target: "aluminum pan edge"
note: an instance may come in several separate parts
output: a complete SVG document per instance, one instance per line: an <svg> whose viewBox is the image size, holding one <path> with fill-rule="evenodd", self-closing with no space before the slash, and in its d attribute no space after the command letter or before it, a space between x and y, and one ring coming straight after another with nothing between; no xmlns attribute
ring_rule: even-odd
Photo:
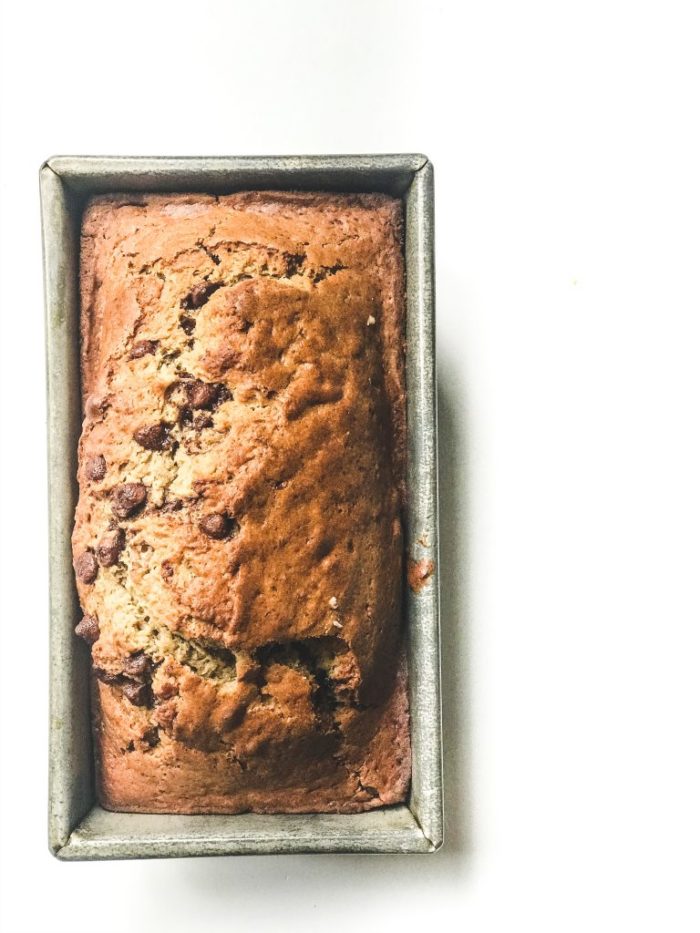
<svg viewBox="0 0 700 933"><path fill-rule="evenodd" d="M77 276L71 273L77 267L77 243L65 192L59 177L45 169L41 174L42 227L44 255L46 330L50 593L50 707L49 740L49 845L54 852L66 843L72 829L90 808L93 795L87 652L75 644L70 621L76 619L78 611L77 595L71 574L72 558L70 538L75 500L77 448L75 438L80 422L79 379L65 378L66 373L79 373L77 319Z"/></svg>
<svg viewBox="0 0 700 933"><path fill-rule="evenodd" d="M381 190L400 197L409 188L415 174L428 163L427 157L420 154L381 155L190 157L87 157L55 156L46 161L45 166L60 176L73 192L84 194L101 191L128 190L182 190L188 187L220 193L234 188L310 188L343 191Z"/></svg>
<svg viewBox="0 0 700 933"><path fill-rule="evenodd" d="M421 752L413 756L412 773L411 809L428 839L437 850L443 843L443 793L440 661L437 454L437 400L435 356L433 169L429 161L416 174L406 199L407 341L406 377L409 388L408 417L408 480L409 496L407 546L409 559L431 562L434 569L427 585L417 593L409 593L408 605L409 689L413 747Z"/></svg>
<svg viewBox="0 0 700 933"><path fill-rule="evenodd" d="M362 814L344 815L321 814L260 816L253 814L230 816L172 816L111 813L96 805L71 835L68 844L56 854L63 860L208 856L234 854L292 854L346 852L361 853L414 853L435 851L425 836L407 806L392 807Z"/></svg>
<svg viewBox="0 0 700 933"><path fill-rule="evenodd" d="M86 677L89 653L71 636L77 608L70 553L70 532L75 491L75 450L80 428L78 379L65 379L65 373L77 372L77 221L86 194L107 190L234 190L256 185L323 190L383 190L405 196L408 311L408 350L410 483L409 534L411 556L437 561L437 515L434 341L433 196L432 167L424 155L370 156L162 158L54 157L41 166L48 372L51 598L51 682L50 849L64 860L300 852L432 852L441 847L443 835L439 661L438 570L420 594L408 594L412 732L414 771L410 804L353 815L311 814L306 815L166 816L110 813L94 805Z"/></svg>

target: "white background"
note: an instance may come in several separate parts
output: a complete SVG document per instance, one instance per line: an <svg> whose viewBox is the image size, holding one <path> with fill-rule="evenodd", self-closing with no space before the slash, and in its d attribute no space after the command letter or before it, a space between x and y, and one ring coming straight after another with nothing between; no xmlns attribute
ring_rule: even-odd
<svg viewBox="0 0 700 933"><path fill-rule="evenodd" d="M2 552L0 924L6 933L236 930L363 931L449 929L463 919L469 931L691 931L700 926L700 762L698 732L700 705L700 450L698 419L700 380L700 35L695 3L661 2L379 2L18 2L4 4L2 31L1 348L2 416L0 468ZM47 582L42 291L37 170L51 154L241 154L425 151L436 164L447 844L433 857L277 857L61 865L46 850Z"/></svg>

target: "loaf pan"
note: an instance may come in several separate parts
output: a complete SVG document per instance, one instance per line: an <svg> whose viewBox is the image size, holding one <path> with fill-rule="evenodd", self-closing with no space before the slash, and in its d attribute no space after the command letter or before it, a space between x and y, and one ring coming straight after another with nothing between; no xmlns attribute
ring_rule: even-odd
<svg viewBox="0 0 700 933"><path fill-rule="evenodd" d="M50 530L50 706L49 841L51 851L62 860L84 860L238 854L347 852L430 853L441 847L443 834L439 619L436 401L434 348L433 169L426 156L410 155L173 158L53 157L40 170L46 313ZM383 192L402 197L405 205L407 290L407 380L409 441L407 538L409 567L415 560L422 571L406 589L412 753L412 781L409 803L351 815L146 815L108 812L96 804L88 687L88 655L72 631L80 616L72 566L70 539L77 495L76 458L81 426L78 263L80 222L85 201L94 193L139 191L227 193L247 189Z"/></svg>

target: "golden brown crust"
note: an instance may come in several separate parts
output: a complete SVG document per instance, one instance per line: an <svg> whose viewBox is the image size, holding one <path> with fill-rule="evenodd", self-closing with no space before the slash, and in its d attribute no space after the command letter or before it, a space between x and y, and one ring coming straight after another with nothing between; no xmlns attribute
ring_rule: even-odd
<svg viewBox="0 0 700 933"><path fill-rule="evenodd" d="M400 643L402 536L400 515L404 473L403 284L400 201L383 196L250 192L222 197L202 195L139 195L98 197L84 211L81 257L81 320L84 423L79 455L80 492L73 542L78 587L97 677L94 690L100 800L110 809L150 812L265 812L354 811L404 800L410 773L406 685Z"/></svg>

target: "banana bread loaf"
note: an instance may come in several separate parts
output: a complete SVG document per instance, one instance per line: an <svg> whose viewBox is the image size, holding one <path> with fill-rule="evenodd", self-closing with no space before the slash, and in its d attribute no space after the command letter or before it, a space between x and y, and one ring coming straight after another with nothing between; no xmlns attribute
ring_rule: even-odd
<svg viewBox="0 0 700 933"><path fill-rule="evenodd" d="M81 244L81 332L84 421L79 453L79 495L73 541L77 587L84 616L75 630L91 645L98 800L107 808L125 811L187 813L357 811L405 800L410 774L406 678L401 638L403 544L401 519L405 460L404 305L401 202L383 195L248 192L232 195L138 195L97 197L85 208Z"/></svg>

